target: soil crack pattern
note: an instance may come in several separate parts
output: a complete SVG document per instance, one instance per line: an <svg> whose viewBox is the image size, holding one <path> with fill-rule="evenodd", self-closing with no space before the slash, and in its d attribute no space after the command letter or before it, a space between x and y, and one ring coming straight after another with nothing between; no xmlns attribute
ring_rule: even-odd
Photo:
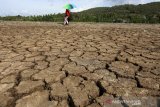
<svg viewBox="0 0 160 107"><path fill-rule="evenodd" d="M93 23L95 24L87 23L72 23L68 26L64 26L58 23L42 22L44 23L26 22L0 22L0 107L107 107L107 99L112 98L123 101L128 97L136 97L140 98L149 96L155 98L160 97L160 25L126 24L103 24ZM130 107L130 105L126 103L120 103L117 107Z"/></svg>

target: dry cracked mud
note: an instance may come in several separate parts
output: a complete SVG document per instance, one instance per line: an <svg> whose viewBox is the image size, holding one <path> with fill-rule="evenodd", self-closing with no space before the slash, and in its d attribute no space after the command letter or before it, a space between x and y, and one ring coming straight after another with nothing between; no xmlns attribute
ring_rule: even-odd
<svg viewBox="0 0 160 107"><path fill-rule="evenodd" d="M72 23L68 26L64 26L60 23L18 22L0 22L0 107L108 107L105 101L109 98L120 98L124 99L127 97L135 97L144 98L149 96L155 98L160 97L160 25L126 24L107 24L85 23ZM119 104L118 107L124 107L124 104Z"/></svg>

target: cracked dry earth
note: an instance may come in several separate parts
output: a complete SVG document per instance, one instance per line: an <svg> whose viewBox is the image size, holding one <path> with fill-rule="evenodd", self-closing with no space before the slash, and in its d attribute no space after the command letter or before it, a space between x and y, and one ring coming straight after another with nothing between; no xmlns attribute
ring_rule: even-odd
<svg viewBox="0 0 160 107"><path fill-rule="evenodd" d="M72 23L68 26L64 26L58 23L44 23L22 22L0 22L0 107L108 107L104 102L109 98L118 98L119 95L123 100L127 97L136 97L141 98L149 96L156 98L156 97L160 97L160 25L123 24L114 24ZM123 104L119 104L118 107L123 107Z"/></svg>

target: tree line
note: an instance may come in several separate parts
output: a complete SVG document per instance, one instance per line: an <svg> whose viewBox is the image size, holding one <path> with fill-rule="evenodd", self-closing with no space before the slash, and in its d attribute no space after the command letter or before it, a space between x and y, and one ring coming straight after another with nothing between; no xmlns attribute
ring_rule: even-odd
<svg viewBox="0 0 160 107"><path fill-rule="evenodd" d="M71 13L70 21L71 20L73 22L102 22L121 23L160 23L160 2L152 2L154 3L150 3L141 5L128 5L130 4L117 6L109 7L100 7L87 10L81 12L77 12ZM21 15L16 16L12 16L0 17L0 20L11 21L45 21L58 22L62 22L64 18L64 14L60 14L53 14L34 16L19 16Z"/></svg>

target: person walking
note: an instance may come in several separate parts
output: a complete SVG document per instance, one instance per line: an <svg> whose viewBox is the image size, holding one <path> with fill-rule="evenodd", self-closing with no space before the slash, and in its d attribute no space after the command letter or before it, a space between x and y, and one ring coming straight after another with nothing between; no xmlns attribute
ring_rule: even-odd
<svg viewBox="0 0 160 107"><path fill-rule="evenodd" d="M68 25L69 23L70 13L69 9L66 9L65 13L64 24L64 25Z"/></svg>

